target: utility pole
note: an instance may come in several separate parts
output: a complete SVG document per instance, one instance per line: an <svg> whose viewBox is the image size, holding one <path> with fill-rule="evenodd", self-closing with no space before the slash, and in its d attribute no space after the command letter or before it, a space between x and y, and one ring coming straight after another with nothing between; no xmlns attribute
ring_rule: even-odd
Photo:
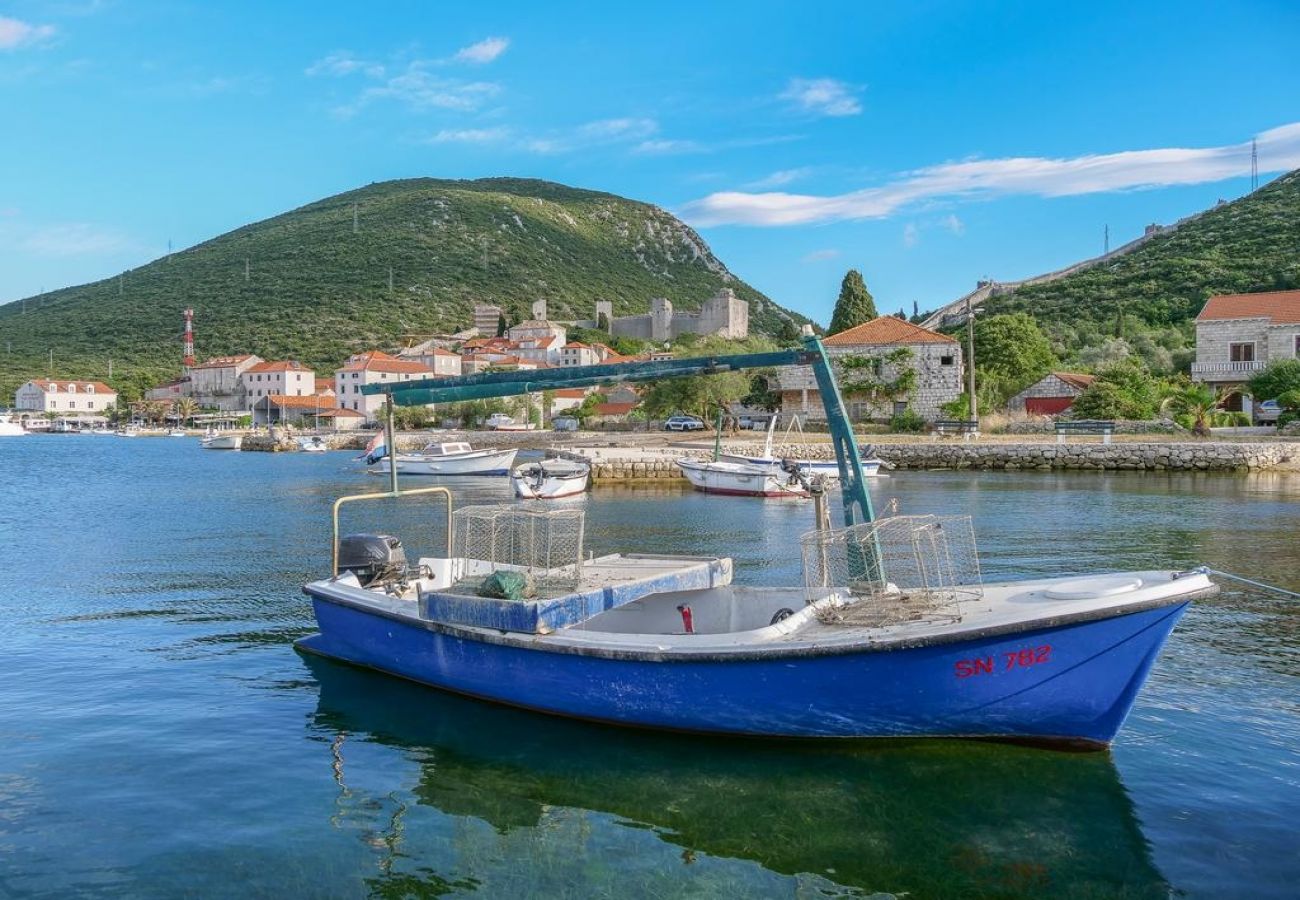
<svg viewBox="0 0 1300 900"><path fill-rule="evenodd" d="M53 351L51 347L48 352L48 373L52 378L53 374Z"/></svg>
<svg viewBox="0 0 1300 900"><path fill-rule="evenodd" d="M483 254L483 268L486 272L488 268L488 238L485 234L482 238Z"/></svg>
<svg viewBox="0 0 1300 900"><path fill-rule="evenodd" d="M391 296L393 289L393 270L392 266L388 266L388 291Z"/></svg>
<svg viewBox="0 0 1300 900"><path fill-rule="evenodd" d="M353 215L352 230L354 234L359 233L358 204L354 202L353 207Z"/></svg>
<svg viewBox="0 0 1300 900"><path fill-rule="evenodd" d="M113 362L111 356L108 360L108 378L111 382L113 375Z"/></svg>
<svg viewBox="0 0 1300 900"><path fill-rule="evenodd" d="M1103 255L1108 254L1109 252L1109 227L1107 223L1104 227L1104 248Z"/></svg>
<svg viewBox="0 0 1300 900"><path fill-rule="evenodd" d="M1258 187L1258 163L1257 142L1257 138L1252 138L1251 147L1251 187L1253 193Z"/></svg>
<svg viewBox="0 0 1300 900"><path fill-rule="evenodd" d="M975 313L968 294L966 302L968 341L968 347L967 352L969 404L970 415L969 417L972 422L978 423L978 405L976 394L974 333ZM974 426L977 433L978 424Z"/></svg>
<svg viewBox="0 0 1300 900"><path fill-rule="evenodd" d="M246 256L245 263L245 281L247 284L250 280L251 271L251 267L250 258Z"/></svg>
<svg viewBox="0 0 1300 900"><path fill-rule="evenodd" d="M123 296L123 284L124 280L122 275L119 275L118 281L119 291L119 296Z"/></svg>

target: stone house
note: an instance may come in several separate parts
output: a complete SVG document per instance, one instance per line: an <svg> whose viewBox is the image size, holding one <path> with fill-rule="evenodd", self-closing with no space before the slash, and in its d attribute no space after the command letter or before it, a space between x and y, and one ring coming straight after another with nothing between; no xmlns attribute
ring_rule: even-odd
<svg viewBox="0 0 1300 900"><path fill-rule="evenodd" d="M211 358L190 368L188 393L202 408L213 408L224 411L240 411L246 408L246 397L241 379L242 374L252 367L263 362L260 357L250 354L241 354Z"/></svg>
<svg viewBox="0 0 1300 900"><path fill-rule="evenodd" d="M352 355L335 374L335 387L336 399L339 407L361 413L367 421L374 421L385 400L382 394L364 395L360 389L367 384L385 384L434 378L436 374L423 363L400 359L381 351L376 350Z"/></svg>
<svg viewBox="0 0 1300 900"><path fill-rule="evenodd" d="M1242 388L1248 379L1272 362L1300 357L1300 290L1212 296L1196 318L1196 359L1191 368L1192 379L1218 389ZM1235 393L1224 406L1228 409L1250 411L1251 399ZM1255 400L1276 399L1263 397Z"/></svg>
<svg viewBox="0 0 1300 900"><path fill-rule="evenodd" d="M118 395L112 388L102 382L50 379L37 379L26 382L15 392L15 408L20 411L51 412L69 413L75 416L82 413L93 414L102 412L115 404Z"/></svg>
<svg viewBox="0 0 1300 900"><path fill-rule="evenodd" d="M963 367L961 345L956 339L891 316L883 316L826 338L823 343L834 366L850 417L855 420L888 419L909 409L929 422L944 417L939 407L958 398L963 392ZM824 420L825 413L811 367L798 366L778 370L783 417L797 416L805 420ZM908 370L914 373L914 386L903 394L890 390ZM849 385L867 380L877 383L879 389L854 392ZM846 366L848 360L862 361Z"/></svg>
<svg viewBox="0 0 1300 900"><path fill-rule="evenodd" d="M1052 372L1009 399L1006 405L1009 411L1026 413L1032 415L1056 415L1068 409L1077 397L1095 380L1095 376L1082 373Z"/></svg>
<svg viewBox="0 0 1300 900"><path fill-rule="evenodd" d="M249 367L242 372L239 379L245 395L247 408L254 408L260 399L271 395L292 396L309 396L315 393L315 372L296 361L264 361Z"/></svg>

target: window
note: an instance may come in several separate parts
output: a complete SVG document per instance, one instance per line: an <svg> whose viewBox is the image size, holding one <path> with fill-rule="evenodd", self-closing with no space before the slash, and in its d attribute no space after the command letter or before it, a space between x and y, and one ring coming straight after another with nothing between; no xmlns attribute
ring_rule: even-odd
<svg viewBox="0 0 1300 900"><path fill-rule="evenodd" d="M908 408L908 401L893 401L893 415L898 416L907 412Z"/></svg>
<svg viewBox="0 0 1300 900"><path fill-rule="evenodd" d="M1296 357L1300 357L1300 334L1296 334L1294 338L1294 354Z"/></svg>
<svg viewBox="0 0 1300 900"><path fill-rule="evenodd" d="M940 357L940 364L943 366L952 366L954 363L954 356L951 354L945 354Z"/></svg>
<svg viewBox="0 0 1300 900"><path fill-rule="evenodd" d="M1255 342L1245 342L1241 343L1229 343L1230 361L1235 362L1251 362L1255 361Z"/></svg>
<svg viewBox="0 0 1300 900"><path fill-rule="evenodd" d="M68 404L68 408L70 409L74 409L75 407L75 400L70 399Z"/></svg>
<svg viewBox="0 0 1300 900"><path fill-rule="evenodd" d="M93 394L95 389L93 383L92 385L88 385L86 389L88 393L89 393Z"/></svg>

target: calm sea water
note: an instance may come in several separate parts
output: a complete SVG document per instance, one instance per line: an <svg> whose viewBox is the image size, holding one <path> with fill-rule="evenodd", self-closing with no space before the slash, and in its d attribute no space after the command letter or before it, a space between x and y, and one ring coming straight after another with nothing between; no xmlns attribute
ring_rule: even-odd
<svg viewBox="0 0 1300 900"><path fill-rule="evenodd" d="M297 654L291 641L314 630L300 585L328 568L329 505L336 495L375 485L344 453L279 455L201 451L194 440L51 435L0 441L0 537L6 578L0 592L0 896L477 897L865 896L883 892L914 897L1294 897L1300 884L1300 605L1231 589L1183 618L1112 753L1073 754L961 741L825 747L667 737L566 722L485 705ZM897 497L903 511L973 514L988 577L1205 564L1300 588L1300 477L907 472L872 485L878 505ZM603 489L587 497L589 549L732 554L746 583L798 583L797 536L811 525L807 503L707 497L674 489ZM384 527L418 550L438 546L436 505L352 512L347 530ZM505 479L455 483L460 501L507 500Z"/></svg>

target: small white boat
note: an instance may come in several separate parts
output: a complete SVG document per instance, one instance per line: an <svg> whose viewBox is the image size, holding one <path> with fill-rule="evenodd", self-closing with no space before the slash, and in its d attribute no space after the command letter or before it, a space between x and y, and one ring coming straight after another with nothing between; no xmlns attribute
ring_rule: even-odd
<svg viewBox="0 0 1300 900"><path fill-rule="evenodd" d="M781 497L808 497L808 491L795 476L781 469L780 465L765 464L761 465L724 461L700 461L683 458L676 461L683 474L696 490L709 493L744 496Z"/></svg>
<svg viewBox="0 0 1300 900"><path fill-rule="evenodd" d="M773 466L783 469L786 462L794 463L805 478L818 474L827 480L839 480L838 464L835 459L825 460L792 459L787 461L774 456L773 451L774 428L777 420L775 416L769 422L763 456L749 456L738 454L720 454L720 460L730 462L761 466ZM882 461L876 457L874 449L867 447L862 452L861 466L863 477L878 477Z"/></svg>
<svg viewBox="0 0 1300 900"><path fill-rule="evenodd" d="M114 433L116 436L123 437L138 437L140 433L140 429L137 425L132 424L117 429Z"/></svg>
<svg viewBox="0 0 1300 900"><path fill-rule="evenodd" d="M89 431L90 434L103 436L104 435L111 435L115 433L105 426L96 426Z"/></svg>
<svg viewBox="0 0 1300 900"><path fill-rule="evenodd" d="M168 430L167 435L169 437L188 437L187 433L184 429L178 428Z"/></svg>
<svg viewBox="0 0 1300 900"><path fill-rule="evenodd" d="M508 475L517 453L517 448L475 450L466 442L437 442L426 445L419 453L398 454L396 458L398 474L417 475L450 475L461 476ZM387 472L390 464L387 456L377 462L376 467L378 471Z"/></svg>
<svg viewBox="0 0 1300 900"><path fill-rule="evenodd" d="M243 434L233 433L210 432L201 439L201 448L212 450L241 450Z"/></svg>
<svg viewBox="0 0 1300 900"><path fill-rule="evenodd" d="M586 491L589 484L591 469L590 463L561 459L547 459L517 466L512 473L512 482L516 496L526 499L555 499L577 495Z"/></svg>
<svg viewBox="0 0 1300 900"><path fill-rule="evenodd" d="M323 438L319 435L312 435L298 438L297 443L301 451L306 452L323 452L328 450L328 446Z"/></svg>
<svg viewBox="0 0 1300 900"><path fill-rule="evenodd" d="M13 421L9 415L5 414L0 414L0 437L6 437L21 436L28 433L22 424Z"/></svg>

